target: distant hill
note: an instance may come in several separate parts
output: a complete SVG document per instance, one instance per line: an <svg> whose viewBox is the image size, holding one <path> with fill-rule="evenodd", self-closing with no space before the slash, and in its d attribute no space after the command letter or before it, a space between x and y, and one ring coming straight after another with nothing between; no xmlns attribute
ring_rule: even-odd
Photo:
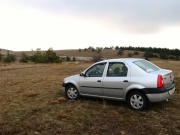
<svg viewBox="0 0 180 135"><path fill-rule="evenodd" d="M2 55L6 55L8 51L9 51L10 54L14 54L14 51L13 51L5 49L0 48L0 54Z"/></svg>
<svg viewBox="0 0 180 135"><path fill-rule="evenodd" d="M108 49L104 49L102 50L98 53L97 51L93 51L90 49L84 50L83 48L82 50L76 49L71 49L69 50L53 50L55 51L57 55L62 56L66 56L83 57L92 57L99 54L103 58L124 58L128 57L128 53L130 53L134 54L134 52L135 52L137 51L124 50L123 52L125 53L122 55L118 55L118 50ZM36 53L36 51L19 51L15 52L16 56L19 57L20 57L22 53L24 53L30 56ZM144 52L142 52L138 51L139 54L138 55L134 55L131 57L143 58ZM42 53L46 51L41 51Z"/></svg>
<svg viewBox="0 0 180 135"><path fill-rule="evenodd" d="M71 57L93 57L99 55L103 58L125 58L129 57L138 58L144 58L148 60L149 60L150 57L150 60L163 59L168 60L166 59L176 60L180 60L180 50L178 49L159 48L145 47L130 47L132 46L126 47L121 47L115 46L117 47L113 47L107 48L109 47L102 48L96 47L98 48L88 47L90 48L78 49L60 50L53 50L55 51L57 55L64 57L68 56ZM37 52L38 51L19 51L14 54L18 57L20 57L22 53L24 53L29 56L31 56ZM43 53L48 50L44 50L46 51L40 51Z"/></svg>

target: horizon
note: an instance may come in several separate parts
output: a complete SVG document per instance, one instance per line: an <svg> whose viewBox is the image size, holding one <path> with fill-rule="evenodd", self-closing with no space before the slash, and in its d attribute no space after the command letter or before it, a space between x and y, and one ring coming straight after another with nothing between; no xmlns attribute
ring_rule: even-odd
<svg viewBox="0 0 180 135"><path fill-rule="evenodd" d="M32 50L19 50L21 51L18 50L16 51L3 48L0 48L0 51L5 50L6 51L19 52L23 51L22 52L28 51L26 52L33 51L47 51L48 49L52 49L54 51L59 51L63 50L61 51L66 50L75 50L84 49L88 49L90 47L94 47L92 48L97 49L95 47L91 46L88 47L75 49L71 48L73 49L56 49L56 50L52 48L50 48L43 50L40 48L39 48ZM159 49L163 49L176 50L176 49L180 51L180 49L176 48L171 49L169 48L154 47L151 47L153 50L154 48ZM103 49L108 48L114 50L115 50L115 48L116 46L108 46L110 47L106 46L101 49ZM137 46L133 46L133 48L139 47L142 48L151 48L149 47L143 47ZM119 47L127 47L127 48L131 46L117 46ZM134 51L138 51L140 50L136 50ZM111 48L112 47L114 48Z"/></svg>
<svg viewBox="0 0 180 135"><path fill-rule="evenodd" d="M44 1L40 0L7 0L5 1L0 1L0 19L1 17L0 26L0 48L16 51L23 51L36 50L37 48L41 48L41 50L47 50L52 47L55 50L61 50L85 48L89 46L98 47L122 46L143 47L180 49L180 37L179 39L180 31L180 7L179 9L180 1L172 0L146 1L140 0L136 1L130 0L125 1L113 0L93 0L89 1L81 0L73 1L75 0L48 0Z"/></svg>

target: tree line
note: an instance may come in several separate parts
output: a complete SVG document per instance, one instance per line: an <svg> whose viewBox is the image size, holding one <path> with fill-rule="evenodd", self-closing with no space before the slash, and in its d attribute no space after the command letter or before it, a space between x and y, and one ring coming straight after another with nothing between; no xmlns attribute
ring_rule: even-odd
<svg viewBox="0 0 180 135"><path fill-rule="evenodd" d="M133 46L125 47L120 47L116 46L115 49L118 50L118 49L125 50L131 50L135 51L148 52L160 54L163 54L175 56L180 56L180 50L178 49L173 49L163 48L159 48L153 47L155 48L149 47L131 47Z"/></svg>
<svg viewBox="0 0 180 135"><path fill-rule="evenodd" d="M133 53L128 53L127 57L133 57L133 55L139 55L139 51L142 52L144 52L144 58L148 60L150 58L157 58L166 59L179 60L180 58L180 50L178 49L159 48L153 47L155 48L149 47L133 47L131 46L127 47L119 46L121 47L117 46L116 47L112 46L108 47L101 48L103 47L97 47L95 48L91 46L89 48L85 48L84 51L91 50L92 52L96 52L95 51L99 53L104 49L104 50L107 49L118 50L117 55L124 55L124 50L136 51ZM79 49L79 52L83 50L81 49Z"/></svg>
<svg viewBox="0 0 180 135"><path fill-rule="evenodd" d="M179 60L180 54L180 50L178 49L173 49L163 48L159 48L153 47L155 48L149 47L134 47L131 46L127 47L116 47L116 49L124 50L128 50L137 51L145 52L144 55L145 59L154 58L169 59Z"/></svg>
<svg viewBox="0 0 180 135"><path fill-rule="evenodd" d="M166 53L168 55L180 56L180 50L178 49L161 48L151 47L137 47L127 46L129 47L121 46L117 46L113 47L115 46L111 46L109 47L103 47L105 48L100 47L96 47L96 48L100 48L101 50L104 49L108 49L121 50L119 49L124 50L129 50L136 51L147 52L162 53ZM90 46L88 49L96 50L96 49Z"/></svg>
<svg viewBox="0 0 180 135"><path fill-rule="evenodd" d="M97 47L95 48L91 46L87 47L89 48L84 48L84 51L91 50L93 51L91 52L98 51L96 52L101 52L101 50L106 49L123 50L121 51L126 50L138 51L143 52L150 52L159 54L163 54L175 56L180 56L180 50L178 49L172 49L164 48L148 47L134 47L130 46L126 47L122 46L117 46L113 47L115 46L106 47L102 48L103 47ZM79 52L83 50L81 49L79 49Z"/></svg>
<svg viewBox="0 0 180 135"><path fill-rule="evenodd" d="M30 62L37 63L61 63L63 61L76 61L76 59L74 56L72 59L68 56L64 57L66 58L60 58L51 48L49 49L45 52L44 53L39 50L41 49L37 49L36 53L32 54L34 55L28 55L30 56L26 55L28 54L22 53L20 59L19 57L19 62L22 63L26 63ZM8 63L15 62L17 60L16 55L12 54L8 51L7 52L6 56L4 56L0 54L0 62L3 61L4 63Z"/></svg>
<svg viewBox="0 0 180 135"><path fill-rule="evenodd" d="M127 50L134 51L134 53L128 53L127 57L132 57L135 55L139 55L139 51L142 52L144 52L144 55L143 55L145 59L149 60L149 58L157 58L166 59L179 60L180 58L180 50L178 49L159 48L153 47L155 48L149 47L131 47L133 46L126 47L120 46L112 47L114 46L108 47L103 47L105 48L99 47L94 48L94 47L91 46L88 48L83 49L83 52L84 51L91 50L92 52L96 52L100 55L94 56L93 57L93 61L98 61L102 59L101 52L104 49L109 49L118 50L117 55L124 55L124 50ZM29 56L24 53L22 53L21 58L20 56L19 62L25 63L29 62L40 63L60 63L64 60L69 61L71 61L70 57L66 56L68 57L62 59L50 48L44 53L42 53L38 48L36 52L36 53L30 56ZM6 63L8 63L16 61L16 56L8 51L7 52L7 53L5 57L3 57L0 53L0 62L2 61ZM73 57L72 61L76 61L76 59L77 58ZM79 49L79 53L80 51L81 53L82 49Z"/></svg>
<svg viewBox="0 0 180 135"><path fill-rule="evenodd" d="M62 62L60 58L52 49L48 49L45 53L43 53L39 50L37 50L37 52L31 56L28 56L24 53L22 54L20 60L19 58L19 62L25 63L29 62L40 63L60 63Z"/></svg>

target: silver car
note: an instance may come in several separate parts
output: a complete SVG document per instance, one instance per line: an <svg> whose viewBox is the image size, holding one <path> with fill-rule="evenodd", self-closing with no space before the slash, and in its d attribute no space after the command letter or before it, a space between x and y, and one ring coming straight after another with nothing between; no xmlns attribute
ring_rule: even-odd
<svg viewBox="0 0 180 135"><path fill-rule="evenodd" d="M175 90L174 77L173 72L170 70L162 69L150 62L143 59L131 58L127 58L123 59L114 59L104 60L96 63L92 65L81 73L77 75L72 76L65 78L62 87L65 94L68 99L77 99L81 96L87 96L103 98L116 100L120 100L127 101L128 105L133 109L138 110L142 110L146 108L149 102L158 102L166 100L173 94Z"/></svg>

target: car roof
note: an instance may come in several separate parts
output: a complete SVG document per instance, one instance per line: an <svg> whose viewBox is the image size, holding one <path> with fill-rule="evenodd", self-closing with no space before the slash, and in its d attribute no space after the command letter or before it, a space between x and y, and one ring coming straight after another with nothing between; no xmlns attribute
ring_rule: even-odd
<svg viewBox="0 0 180 135"><path fill-rule="evenodd" d="M100 62L123 62L121 61L126 62L130 62L131 63L138 60L143 60L145 59L137 58L121 58L117 59L107 59Z"/></svg>

